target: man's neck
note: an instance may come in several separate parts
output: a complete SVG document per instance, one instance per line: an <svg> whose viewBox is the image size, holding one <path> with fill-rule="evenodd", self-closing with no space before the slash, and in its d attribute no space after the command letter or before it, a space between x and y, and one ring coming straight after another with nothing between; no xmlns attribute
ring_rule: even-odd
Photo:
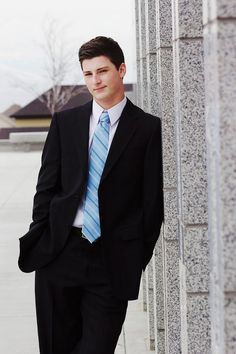
<svg viewBox="0 0 236 354"><path fill-rule="evenodd" d="M124 92L123 95L118 98L117 98L112 101L107 102L105 101L99 101L95 99L96 103L104 109L107 110L113 107L122 101L125 97Z"/></svg>

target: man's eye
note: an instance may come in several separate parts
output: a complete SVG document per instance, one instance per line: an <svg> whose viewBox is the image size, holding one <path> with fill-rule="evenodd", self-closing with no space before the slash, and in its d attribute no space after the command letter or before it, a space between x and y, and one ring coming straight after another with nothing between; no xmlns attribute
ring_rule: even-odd
<svg viewBox="0 0 236 354"><path fill-rule="evenodd" d="M91 73L85 73L84 76L91 76Z"/></svg>
<svg viewBox="0 0 236 354"><path fill-rule="evenodd" d="M107 72L107 69L104 69L100 71L100 73Z"/></svg>

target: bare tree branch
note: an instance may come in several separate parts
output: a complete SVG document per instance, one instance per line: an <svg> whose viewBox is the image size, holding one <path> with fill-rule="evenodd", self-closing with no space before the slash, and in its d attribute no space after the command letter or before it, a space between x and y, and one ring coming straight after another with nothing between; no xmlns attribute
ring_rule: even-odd
<svg viewBox="0 0 236 354"><path fill-rule="evenodd" d="M72 57L71 52L66 41L65 36L67 29L64 25L64 29L56 20L50 19L43 25L44 41L40 46L45 54L44 76L50 83L50 89L43 94L40 95L37 89L34 88L38 85L26 85L22 80L18 80L18 86L31 92L37 95L39 100L46 106L52 115L58 110L61 110L68 101L82 90L78 88L77 84L65 85L66 80L69 80L69 76L72 71ZM80 81L78 77L77 83Z"/></svg>

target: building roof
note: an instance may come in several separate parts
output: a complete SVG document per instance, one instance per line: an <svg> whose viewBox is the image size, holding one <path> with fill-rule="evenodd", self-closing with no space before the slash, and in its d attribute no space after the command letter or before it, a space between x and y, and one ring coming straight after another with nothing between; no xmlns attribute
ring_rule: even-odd
<svg viewBox="0 0 236 354"><path fill-rule="evenodd" d="M0 129L3 128L8 128L15 127L14 121L15 120L11 119L5 115L4 114L0 114Z"/></svg>
<svg viewBox="0 0 236 354"><path fill-rule="evenodd" d="M46 118L51 117L51 113L45 104L41 102L42 97L46 94L53 90L51 89L41 95L40 98L37 98L25 106L9 116L12 118L20 119L24 118L25 119L30 118L28 119L37 118ZM92 97L85 85L76 85L73 90L76 92L78 91L78 94L74 94L65 105L64 105L58 110L63 110L72 108L86 103L91 100ZM125 84L125 92L133 91L133 84ZM65 85L61 87L66 90L67 89L73 88L73 86Z"/></svg>
<svg viewBox="0 0 236 354"><path fill-rule="evenodd" d="M5 116L9 117L21 109L21 106L17 104L14 104L12 105L2 113Z"/></svg>

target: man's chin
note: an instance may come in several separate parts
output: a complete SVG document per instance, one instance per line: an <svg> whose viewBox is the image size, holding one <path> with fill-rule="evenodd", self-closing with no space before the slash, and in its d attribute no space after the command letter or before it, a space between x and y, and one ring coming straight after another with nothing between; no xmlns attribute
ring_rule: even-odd
<svg viewBox="0 0 236 354"><path fill-rule="evenodd" d="M105 92L99 91L101 92L96 92L93 97L98 100L104 100L109 99L109 97Z"/></svg>

